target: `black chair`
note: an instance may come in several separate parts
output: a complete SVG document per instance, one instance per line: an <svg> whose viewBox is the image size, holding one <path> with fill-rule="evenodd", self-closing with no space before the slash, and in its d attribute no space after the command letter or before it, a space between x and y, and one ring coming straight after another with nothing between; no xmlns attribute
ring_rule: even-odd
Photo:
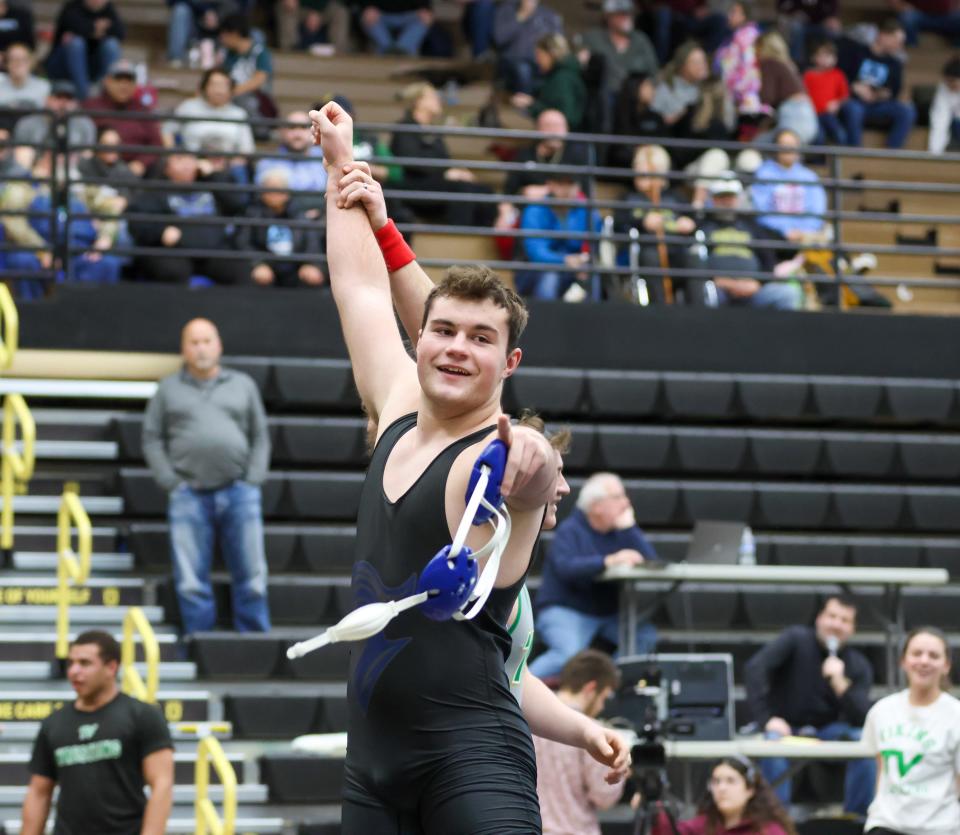
<svg viewBox="0 0 960 835"><path fill-rule="evenodd" d="M681 517L691 525L699 520L749 521L753 518L754 498L753 484L749 482L691 482L679 482L681 500Z"/></svg>
<svg viewBox="0 0 960 835"><path fill-rule="evenodd" d="M269 570L271 574L283 573L291 568L296 553L297 533L296 529L289 526L266 525L264 529L266 556Z"/></svg>
<svg viewBox="0 0 960 835"><path fill-rule="evenodd" d="M931 479L955 481L960 478L960 439L945 435L910 435L900 434L898 438L898 450L903 469L910 478L921 480Z"/></svg>
<svg viewBox="0 0 960 835"><path fill-rule="evenodd" d="M884 385L888 403L894 418L901 423L928 423L938 425L944 425L948 420L955 402L956 386L953 381L927 380L886 379Z"/></svg>
<svg viewBox="0 0 960 835"><path fill-rule="evenodd" d="M366 420L362 418L282 418L277 421L279 451L284 460L299 464L320 464L332 466L352 465L363 466L367 459Z"/></svg>
<svg viewBox="0 0 960 835"><path fill-rule="evenodd" d="M286 648L286 643L268 633L198 633L193 635L190 644L191 654L201 677L215 679L269 680L275 676L281 656Z"/></svg>
<svg viewBox="0 0 960 835"><path fill-rule="evenodd" d="M932 624L950 633L960 628L960 598L955 589L919 589L909 588L903 590L903 610L907 627L912 628Z"/></svg>
<svg viewBox="0 0 960 835"><path fill-rule="evenodd" d="M825 420L872 421L879 411L883 393L883 384L879 381L872 381L854 377L812 377L811 381L813 397L813 401L820 416Z"/></svg>
<svg viewBox="0 0 960 835"><path fill-rule="evenodd" d="M663 389L667 405L671 413L680 416L702 418L729 418L733 412L735 388L734 377L726 374L672 372L663 374Z"/></svg>
<svg viewBox="0 0 960 835"><path fill-rule="evenodd" d="M833 485L831 489L834 505L839 521L844 528L856 530L896 530L899 526L903 503L903 495L900 487L880 487L856 485Z"/></svg>
<svg viewBox="0 0 960 835"><path fill-rule="evenodd" d="M822 441L819 433L803 431L750 430L746 433L750 444L750 454L758 472L770 475L810 475L816 470L821 453Z"/></svg>
<svg viewBox="0 0 960 835"><path fill-rule="evenodd" d="M946 569L950 574L952 581L956 581L960 576L960 540L938 539L928 539L923 541L923 551L925 562L929 567Z"/></svg>
<svg viewBox="0 0 960 835"><path fill-rule="evenodd" d="M311 572L325 574L347 574L351 573L354 557L354 546L356 530L353 526L307 526L298 528L298 548Z"/></svg>
<svg viewBox="0 0 960 835"><path fill-rule="evenodd" d="M752 628L760 630L779 630L795 624L804 624L812 622L817 608L817 594L811 589L785 589L777 586L771 587L760 586L745 588L740 592L747 620Z"/></svg>
<svg viewBox="0 0 960 835"><path fill-rule="evenodd" d="M570 448L563 456L565 472L587 472L602 468L600 456L596 448L595 439L597 427L593 424L581 423L567 424L547 424L546 432L551 433L563 428L569 430L572 436Z"/></svg>
<svg viewBox="0 0 960 835"><path fill-rule="evenodd" d="M935 531L960 531L960 489L949 487L910 487L905 490L907 503L914 525L918 530Z"/></svg>
<svg viewBox="0 0 960 835"><path fill-rule="evenodd" d="M862 537L850 543L851 564L855 566L869 567L914 568L920 565L922 553L922 540L897 539L885 537L872 538Z"/></svg>
<svg viewBox="0 0 960 835"><path fill-rule="evenodd" d="M119 476L120 492L123 499L124 511L127 515L150 516L161 516L166 513L167 505L167 496L156 484L148 469L121 468Z"/></svg>
<svg viewBox="0 0 960 835"><path fill-rule="evenodd" d="M233 724L233 738L250 739L290 739L301 735L321 732L321 700L318 696L286 695L225 695L224 700L225 719Z"/></svg>
<svg viewBox="0 0 960 835"><path fill-rule="evenodd" d="M129 548L133 555L137 566L142 569L169 569L171 559L168 527L166 523L135 523L129 527Z"/></svg>
<svg viewBox="0 0 960 835"><path fill-rule="evenodd" d="M353 382L350 364L345 360L323 360L285 359L275 361L273 367L273 380L279 402L286 406L301 407L320 407L359 412L360 402Z"/></svg>
<svg viewBox="0 0 960 835"><path fill-rule="evenodd" d="M321 722L322 732L327 733L343 732L347 730L349 707L345 697L325 696L322 700L321 708L322 716Z"/></svg>
<svg viewBox="0 0 960 835"><path fill-rule="evenodd" d="M809 384L807 378L769 375L744 375L736 377L740 401L747 415L755 420L794 420L804 415L808 408Z"/></svg>
<svg viewBox="0 0 960 835"><path fill-rule="evenodd" d="M739 593L736 588L722 585L707 585L687 584L666 598L665 605L670 624L676 629L706 630L711 629L728 629L733 625L738 611Z"/></svg>
<svg viewBox="0 0 960 835"><path fill-rule="evenodd" d="M829 485L819 484L802 485L798 484L756 484L755 488L760 518L769 526L780 528L803 528L814 529L822 527L828 513L830 494Z"/></svg>
<svg viewBox="0 0 960 835"><path fill-rule="evenodd" d="M832 474L841 478L854 477L881 477L889 474L893 466L896 447L896 438L892 435L873 433L868 434L854 433L824 432L822 436L825 458Z"/></svg>
<svg viewBox="0 0 960 835"><path fill-rule="evenodd" d="M347 679L349 666L349 654L351 650L351 643L347 642L332 644L294 660L285 659L285 649L296 641L293 640L283 641L284 656L281 660L281 671L283 675L301 680L342 682ZM311 637L305 633L300 639Z"/></svg>
<svg viewBox="0 0 960 835"><path fill-rule="evenodd" d="M142 440L142 432L144 419L143 414L131 414L117 417L112 421L113 433L118 445L118 456L121 460L130 461L143 461Z"/></svg>
<svg viewBox="0 0 960 835"><path fill-rule="evenodd" d="M590 413L599 417L625 417L634 418L648 416L657 413L660 390L660 374L652 372L588 370L586 374L590 406Z"/></svg>
<svg viewBox="0 0 960 835"><path fill-rule="evenodd" d="M325 757L304 753L266 753L259 758L261 781L268 786L269 802L277 804L340 804L342 797L344 759L340 757Z"/></svg>
<svg viewBox="0 0 960 835"><path fill-rule="evenodd" d="M742 471L747 448L747 436L742 430L726 429L678 429L673 430L674 441L682 471L689 473L701 472L716 473L738 473Z"/></svg>
<svg viewBox="0 0 960 835"><path fill-rule="evenodd" d="M272 624L276 626L293 625L313 625L331 622L328 612L333 594L332 587L312 580L271 577L268 584L268 597Z"/></svg>
<svg viewBox="0 0 960 835"><path fill-rule="evenodd" d="M670 454L672 434L670 429L663 427L625 427L609 425L598 425L595 434L598 457L598 464L601 468L624 472L659 472L667 469Z"/></svg>
<svg viewBox="0 0 960 835"><path fill-rule="evenodd" d="M638 522L642 525L665 525L674 520L676 514L678 502L678 486L676 482L664 481L653 481L627 480L624 482L626 491L632 502Z"/></svg>
<svg viewBox="0 0 960 835"><path fill-rule="evenodd" d="M515 411L527 408L546 415L569 415L579 413L583 402L585 390L585 378L583 370L571 369L525 368L521 365L509 379L505 386L505 398L512 403Z"/></svg>
<svg viewBox="0 0 960 835"><path fill-rule="evenodd" d="M287 485L292 511L296 519L345 520L356 520L359 505L359 499L364 477L362 473L298 473L289 473Z"/></svg>
<svg viewBox="0 0 960 835"><path fill-rule="evenodd" d="M808 537L796 536L779 536L775 535L771 537L772 555L777 564L784 565L817 566L843 566L847 564L848 540L835 537L813 536Z"/></svg>

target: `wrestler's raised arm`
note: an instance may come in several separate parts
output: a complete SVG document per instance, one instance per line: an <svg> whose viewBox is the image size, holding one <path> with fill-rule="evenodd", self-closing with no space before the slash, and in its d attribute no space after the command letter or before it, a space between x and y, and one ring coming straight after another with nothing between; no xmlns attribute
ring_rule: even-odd
<svg viewBox="0 0 960 835"><path fill-rule="evenodd" d="M333 101L320 110L309 112L314 126L314 136L322 145L329 176L327 192L327 254L331 285L360 397L383 427L387 425L381 418L390 398L408 400L390 411L398 415L409 405L414 404L419 390L415 366L406 353L396 323L384 261L364 210L338 206L338 184L344 165L352 161L352 121L349 115Z"/></svg>

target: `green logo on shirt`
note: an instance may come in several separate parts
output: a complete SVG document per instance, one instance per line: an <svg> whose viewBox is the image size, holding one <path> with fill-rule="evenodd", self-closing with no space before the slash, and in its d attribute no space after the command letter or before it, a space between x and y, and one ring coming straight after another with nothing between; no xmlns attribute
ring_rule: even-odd
<svg viewBox="0 0 960 835"><path fill-rule="evenodd" d="M109 739L62 747L55 750L55 758L58 767L62 767L87 764L118 759L122 757L122 742L117 739Z"/></svg>
<svg viewBox="0 0 960 835"><path fill-rule="evenodd" d="M98 727L98 723L89 723L91 724L80 725L78 728L78 736L81 741L90 740L94 735Z"/></svg>
<svg viewBox="0 0 960 835"><path fill-rule="evenodd" d="M890 749L881 750L881 755L888 771L890 771L892 762L896 763L897 769L900 777L903 778L923 759L923 754L916 754L909 762L905 761L904 754L902 751Z"/></svg>

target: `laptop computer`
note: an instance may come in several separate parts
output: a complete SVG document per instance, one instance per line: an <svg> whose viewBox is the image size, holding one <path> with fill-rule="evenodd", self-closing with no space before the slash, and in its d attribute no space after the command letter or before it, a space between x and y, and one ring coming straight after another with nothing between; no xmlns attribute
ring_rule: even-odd
<svg viewBox="0 0 960 835"><path fill-rule="evenodd" d="M739 560L739 552L742 538L746 525L741 522L717 521L696 521L686 555L687 563L710 564L737 564Z"/></svg>

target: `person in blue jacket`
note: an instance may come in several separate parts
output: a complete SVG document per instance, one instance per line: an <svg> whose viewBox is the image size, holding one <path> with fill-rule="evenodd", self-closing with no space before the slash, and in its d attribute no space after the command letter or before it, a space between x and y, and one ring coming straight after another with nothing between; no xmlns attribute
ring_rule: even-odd
<svg viewBox="0 0 960 835"><path fill-rule="evenodd" d="M522 239L522 253L525 260L537 265L541 269L518 271L515 278L517 290L521 295L541 299L554 300L563 298L576 280L579 291L575 300L581 300L585 293L595 300L599 299L599 283L587 273L549 269L550 264L559 267L586 268L591 260L588 242L577 238L558 238L529 235ZM590 210L573 174L552 172L546 182L548 198L567 201L582 201L582 205L531 204L525 207L521 215L520 228L527 232L600 232L602 222L598 213Z"/></svg>
<svg viewBox="0 0 960 835"><path fill-rule="evenodd" d="M589 477L579 491L575 511L558 526L544 565L541 586L536 598L536 630L548 649L529 664L530 671L540 678L558 675L568 659L588 646L597 635L614 645L619 643L618 618L618 583L597 582L604 570L616 566L636 567L646 561L659 559L654 548L636 523L634 511L621 479L613 473L600 472ZM657 634L653 624L643 622L638 624L636 636L637 653L643 654L654 651Z"/></svg>

